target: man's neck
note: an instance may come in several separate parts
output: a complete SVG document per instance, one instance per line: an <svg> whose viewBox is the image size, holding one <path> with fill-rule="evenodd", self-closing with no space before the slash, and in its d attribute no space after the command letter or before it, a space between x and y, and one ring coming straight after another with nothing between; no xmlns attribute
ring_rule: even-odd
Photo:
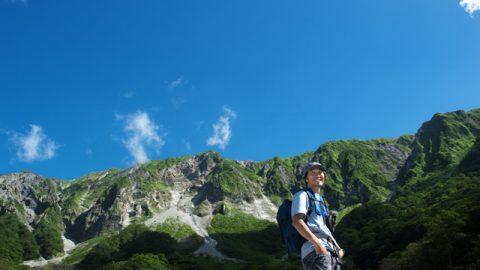
<svg viewBox="0 0 480 270"><path fill-rule="evenodd" d="M320 189L320 187L316 187L308 186L308 188L312 190L314 193L320 194L321 187Z"/></svg>

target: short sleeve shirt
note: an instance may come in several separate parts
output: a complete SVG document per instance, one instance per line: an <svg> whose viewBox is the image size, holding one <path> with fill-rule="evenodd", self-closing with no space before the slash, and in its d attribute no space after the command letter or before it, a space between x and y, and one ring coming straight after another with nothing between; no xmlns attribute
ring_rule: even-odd
<svg viewBox="0 0 480 270"><path fill-rule="evenodd" d="M330 231L326 225L322 216L317 214L315 210L312 210L309 215L308 219L306 223L311 232L315 234L320 240L327 250L334 251L333 245L326 239L332 235ZM308 210L310 207L310 201L306 192L307 191L300 191L295 194L292 203L291 214L292 218L295 214L302 213L306 215ZM301 255L302 259L314 250L314 245L307 240L303 245L301 251ZM320 195L315 193L314 192L315 199L320 199Z"/></svg>

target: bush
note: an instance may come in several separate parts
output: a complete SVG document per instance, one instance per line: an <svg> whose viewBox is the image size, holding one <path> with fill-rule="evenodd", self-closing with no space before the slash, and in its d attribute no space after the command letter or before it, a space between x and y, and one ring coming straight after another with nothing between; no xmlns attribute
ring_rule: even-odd
<svg viewBox="0 0 480 270"><path fill-rule="evenodd" d="M234 258L238 258L246 261L260 263L265 262L276 256L280 257L286 253L282 245L278 226L274 223L264 220L258 219L251 215L243 213L236 209L232 209L230 214L226 215L219 214L215 215L208 230L210 235L218 242L218 248L227 255Z"/></svg>
<svg viewBox="0 0 480 270"><path fill-rule="evenodd" d="M135 254L130 258L126 261L117 262L113 262L102 269L107 270L169 270L169 265L165 255L161 254L157 255L149 254Z"/></svg>
<svg viewBox="0 0 480 270"><path fill-rule="evenodd" d="M148 253L153 254L164 254L167 256L171 256L175 250L177 242L167 234L162 232L150 231L144 224L135 224L127 227L117 235L112 236L100 241L85 257L79 264L79 269L97 269L109 264L110 269L125 269L117 267L126 267L126 262L133 256L139 254L144 254Z"/></svg>
<svg viewBox="0 0 480 270"><path fill-rule="evenodd" d="M35 238L37 242L40 246L40 251L41 255L45 258L51 258L63 252L63 241L61 237L61 232L57 230L55 226L54 226L49 222L45 219L42 219L37 225L34 231Z"/></svg>
<svg viewBox="0 0 480 270"><path fill-rule="evenodd" d="M10 214L5 214L0 217L0 260L4 259L2 265L8 265L7 261L17 263L26 260L37 258L40 257L39 248L32 234L24 224L19 221L16 215ZM6 266L0 269L6 269Z"/></svg>

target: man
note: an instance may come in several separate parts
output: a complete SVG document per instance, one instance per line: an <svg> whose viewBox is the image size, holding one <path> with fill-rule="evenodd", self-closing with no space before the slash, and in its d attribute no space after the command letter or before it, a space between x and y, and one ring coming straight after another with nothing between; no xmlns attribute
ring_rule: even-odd
<svg viewBox="0 0 480 270"><path fill-rule="evenodd" d="M328 241L329 238L335 241L330 231L326 225L323 217L328 215L328 211L323 202L323 197L319 194L325 182L326 178L325 168L319 162L310 162L305 166L303 175L306 182L307 191L300 191L295 194L293 199L291 211L293 225L299 233L307 240L303 245L301 251L302 264L305 270L321 269L322 270L334 270L339 269L336 259L332 255L335 251L335 246L339 249L338 254L340 258L344 256L344 251L338 247L338 244ZM315 200L313 207L311 208L309 196L306 192L310 192L314 196ZM308 220L305 220L309 209L312 209L308 216Z"/></svg>

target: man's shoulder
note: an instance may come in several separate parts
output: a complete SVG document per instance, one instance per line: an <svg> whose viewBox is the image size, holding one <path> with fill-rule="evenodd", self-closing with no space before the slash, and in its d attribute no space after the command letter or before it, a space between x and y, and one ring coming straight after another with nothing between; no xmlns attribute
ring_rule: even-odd
<svg viewBox="0 0 480 270"><path fill-rule="evenodd" d="M294 196L306 195L306 190L303 188L302 188L298 190L294 193Z"/></svg>
<svg viewBox="0 0 480 270"><path fill-rule="evenodd" d="M304 214L308 213L307 212L307 207L308 201L306 192L303 192L301 189L294 194L292 202L292 207L291 214L292 216L299 213Z"/></svg>
<svg viewBox="0 0 480 270"><path fill-rule="evenodd" d="M307 193L305 189L301 189L297 191L293 196L293 200L299 200L306 199L308 195L307 194Z"/></svg>

